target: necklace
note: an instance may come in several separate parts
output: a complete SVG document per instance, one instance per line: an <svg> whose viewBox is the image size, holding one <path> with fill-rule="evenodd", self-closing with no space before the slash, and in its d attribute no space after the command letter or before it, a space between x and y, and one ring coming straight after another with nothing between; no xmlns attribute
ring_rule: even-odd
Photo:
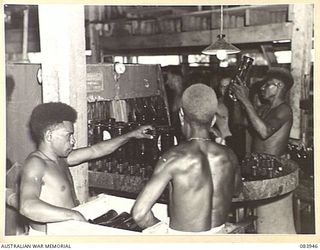
<svg viewBox="0 0 320 250"><path fill-rule="evenodd" d="M196 137L192 137L187 140L189 141L194 140L207 141L211 141L211 139L209 138L204 138Z"/></svg>

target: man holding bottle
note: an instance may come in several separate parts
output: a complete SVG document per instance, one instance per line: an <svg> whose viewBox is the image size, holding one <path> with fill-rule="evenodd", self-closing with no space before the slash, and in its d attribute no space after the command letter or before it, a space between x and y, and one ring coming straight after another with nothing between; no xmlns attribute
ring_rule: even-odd
<svg viewBox="0 0 320 250"><path fill-rule="evenodd" d="M247 115L249 121L253 129L252 138L251 152L256 153L269 154L281 157L286 157L289 137L293 121L293 116L291 108L286 102L286 96L293 84L293 79L290 73L286 70L282 68L273 68L268 71L261 87L261 95L266 104L261 105L256 109L249 99L249 92L243 81L238 78L239 84L233 84L230 89L242 105ZM258 233L296 233L293 220L292 193L289 194L274 201L258 206L257 211L258 218L257 225L257 229Z"/></svg>

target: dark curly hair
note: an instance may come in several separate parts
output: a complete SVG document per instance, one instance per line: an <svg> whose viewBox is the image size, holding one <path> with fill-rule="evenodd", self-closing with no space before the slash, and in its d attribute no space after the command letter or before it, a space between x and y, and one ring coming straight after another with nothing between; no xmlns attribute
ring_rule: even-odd
<svg viewBox="0 0 320 250"><path fill-rule="evenodd" d="M45 132L49 127L55 126L65 121L69 121L73 123L77 120L77 112L70 106L64 103L58 102L51 102L47 103L41 104L35 107L32 112L29 125L31 130L32 135L35 141L38 143L43 139Z"/></svg>
<svg viewBox="0 0 320 250"><path fill-rule="evenodd" d="M272 68L267 71L266 76L264 80L265 81L272 78L278 79L282 81L284 83L285 87L285 91L286 91L290 90L294 83L294 80L291 74L287 69L283 68Z"/></svg>

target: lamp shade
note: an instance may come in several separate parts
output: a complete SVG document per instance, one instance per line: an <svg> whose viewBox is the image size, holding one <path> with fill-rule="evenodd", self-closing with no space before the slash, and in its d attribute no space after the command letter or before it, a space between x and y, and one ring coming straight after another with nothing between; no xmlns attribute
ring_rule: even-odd
<svg viewBox="0 0 320 250"><path fill-rule="evenodd" d="M240 51L240 49L239 49L235 46L226 42L224 38L225 36L224 34L220 34L217 36L218 40L217 41L206 48L202 51L203 54L212 55L217 55L217 54L222 52L222 51L227 54L232 54L239 53Z"/></svg>

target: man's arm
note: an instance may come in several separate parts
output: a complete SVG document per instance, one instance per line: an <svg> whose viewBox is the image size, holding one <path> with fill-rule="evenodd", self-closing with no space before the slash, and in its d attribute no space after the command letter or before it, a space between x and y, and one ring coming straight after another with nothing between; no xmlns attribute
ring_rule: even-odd
<svg viewBox="0 0 320 250"><path fill-rule="evenodd" d="M18 194L15 192L16 191L10 188L6 188L6 204L16 209L17 210L19 210L19 205Z"/></svg>
<svg viewBox="0 0 320 250"><path fill-rule="evenodd" d="M242 103L247 113L249 119L254 129L259 135L263 140L267 139L280 129L282 125L290 119L291 112L289 107L285 105L282 105L274 110L268 116L266 120L260 118L251 102L248 97L249 92L247 87L243 84L232 84L231 88L233 92L236 96L238 100Z"/></svg>
<svg viewBox="0 0 320 250"><path fill-rule="evenodd" d="M133 217L135 221L140 227L144 229L150 227L159 222L159 221L154 215L151 209L157 200L163 192L165 188L170 181L172 177L170 172L170 168L171 160L164 161L165 158L160 158L156 166L153 174L151 178L143 189L140 193L135 202L131 212Z"/></svg>
<svg viewBox="0 0 320 250"><path fill-rule="evenodd" d="M153 128L152 126L146 125L141 127L126 134L116 137L112 139L100 142L89 147L80 148L72 151L67 158L67 163L71 166L75 165L110 154L120 147L126 143L132 138L143 139L141 138L148 139L153 139L153 136L145 133Z"/></svg>
<svg viewBox="0 0 320 250"><path fill-rule="evenodd" d="M20 213L30 219L34 221L45 223L72 220L86 221L83 215L77 211L60 207L55 206L40 200L40 196L42 184L45 168L45 164L41 158L33 157L28 160L23 168L22 172L20 188Z"/></svg>
<svg viewBox="0 0 320 250"><path fill-rule="evenodd" d="M250 121L253 127L258 133L263 140L267 139L280 129L290 118L290 116L291 112L289 107L285 105L282 105L271 111L266 120L262 120L256 113L253 107L250 102L250 106L245 105L249 118Z"/></svg>

